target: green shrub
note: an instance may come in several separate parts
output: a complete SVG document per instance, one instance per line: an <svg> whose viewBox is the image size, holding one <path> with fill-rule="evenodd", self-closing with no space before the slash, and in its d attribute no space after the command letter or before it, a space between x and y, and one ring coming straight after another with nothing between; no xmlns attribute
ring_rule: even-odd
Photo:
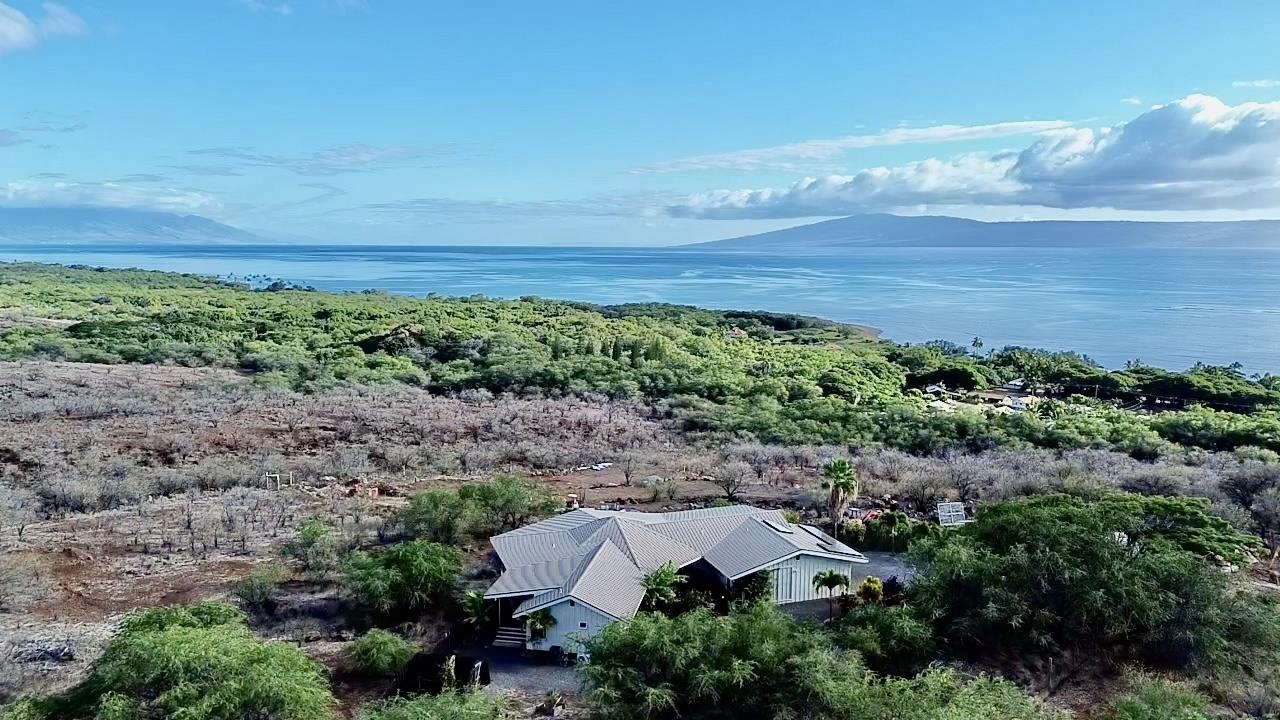
<svg viewBox="0 0 1280 720"><path fill-rule="evenodd" d="M483 539L523 525L534 519L551 514L558 507L551 493L544 486L513 476L497 476L491 482L464 484L456 490L432 490L411 497L410 504L397 516L400 526L408 536L444 544L457 544L468 538Z"/></svg>
<svg viewBox="0 0 1280 720"><path fill-rule="evenodd" d="M43 720L46 716L35 700L24 698L11 702L0 707L0 720Z"/></svg>
<svg viewBox="0 0 1280 720"><path fill-rule="evenodd" d="M886 511L874 519L861 523L850 523L842 527L841 540L854 547L868 550L892 552L905 552L913 541L940 535L941 528L934 523L913 519L901 511Z"/></svg>
<svg viewBox="0 0 1280 720"><path fill-rule="evenodd" d="M801 625L769 604L761 603L724 617L698 610L675 618L644 612L628 622L611 624L588 643L591 659L583 671L598 713L609 720L672 720L679 718L739 720L777 720L783 718L825 720L1047 720L1058 717L1022 694L1013 683L985 678L966 680L949 671L933 671L912 679L881 679L864 669L857 655L834 648L823 631Z"/></svg>
<svg viewBox="0 0 1280 720"><path fill-rule="evenodd" d="M768 604L762 602L723 618L701 609L674 618L652 613L642 613L629 622L610 624L587 643L591 659L584 672L599 710L607 718L627 720L728 715L743 718L771 718L784 711L799 717L811 716L816 707L811 707L802 678L807 673L829 674L829 679L861 677L862 671L854 659L851 663L833 653L820 631L804 628ZM727 706L723 698L734 698Z"/></svg>
<svg viewBox="0 0 1280 720"><path fill-rule="evenodd" d="M1215 716L1210 710L1210 700L1200 694L1190 685L1155 677L1141 677L1136 680L1128 692L1112 701L1103 715L1103 720L1212 720Z"/></svg>
<svg viewBox="0 0 1280 720"><path fill-rule="evenodd" d="M883 583L878 577L871 576L864 578L855 591L855 596L860 602L869 604L881 602L884 596L884 588Z"/></svg>
<svg viewBox="0 0 1280 720"><path fill-rule="evenodd" d="M304 571L313 578L325 578L338 567L340 552L337 540L333 529L316 518L312 518L305 521L299 526L295 538L286 546L285 553L302 563Z"/></svg>
<svg viewBox="0 0 1280 720"><path fill-rule="evenodd" d="M869 669L878 673L906 677L914 676L932 660L936 652L932 627L914 616L907 606L887 607L878 603L856 607L844 616L833 629L833 636L837 644L845 649L857 651Z"/></svg>
<svg viewBox="0 0 1280 720"><path fill-rule="evenodd" d="M511 475L500 475L485 483L471 483L462 485L457 492L464 505L467 518L467 529L473 536L484 538L520 527L535 519L551 514L558 506L552 494L543 486Z"/></svg>
<svg viewBox="0 0 1280 720"><path fill-rule="evenodd" d="M459 693L447 692L436 696L424 695L412 698L397 698L373 704L361 710L358 720L497 720L504 716L504 702L502 698L479 692Z"/></svg>
<svg viewBox="0 0 1280 720"><path fill-rule="evenodd" d="M1169 512L1164 498L1121 497L1093 504L1061 495L986 506L971 524L914 546L913 553L919 572L911 588L911 602L919 616L933 618L936 631L955 650L1057 653L1068 649L1087 650L1111 657L1131 654L1152 662L1181 667L1215 668L1246 667L1274 660L1280 639L1280 621L1271 603L1234 587L1230 578L1202 557L1208 547L1225 548L1244 539L1232 530L1200 526L1199 515L1183 509Z"/></svg>
<svg viewBox="0 0 1280 720"><path fill-rule="evenodd" d="M188 607L148 611L128 617L84 682L64 694L42 701L51 717L116 719L181 717L192 720L232 720L251 717L285 720L318 720L334 717L334 701L321 667L292 645L259 641L248 631L242 612L225 605L209 603Z"/></svg>
<svg viewBox="0 0 1280 720"><path fill-rule="evenodd" d="M415 495L411 498L408 506L400 512L398 520L405 533L412 537L450 545L458 543L467 531L465 504L456 491L450 490L432 490Z"/></svg>
<svg viewBox="0 0 1280 720"><path fill-rule="evenodd" d="M1001 679L983 676L967 680L948 668L925 672L916 678L904 679L890 678L871 682L860 692L840 702L835 710L822 716L827 719L891 720L1069 720L1059 713L1045 708L1037 701L1026 696L1015 684Z"/></svg>
<svg viewBox="0 0 1280 720"><path fill-rule="evenodd" d="M142 703L116 692L108 692L99 701L97 710L93 720L143 720L145 716Z"/></svg>
<svg viewBox="0 0 1280 720"><path fill-rule="evenodd" d="M123 634L157 631L173 627L186 627L207 629L226 625L235 626L246 626L248 619L244 612L228 604L215 602L202 602L196 604L163 608L156 608L128 615L121 622L119 631Z"/></svg>
<svg viewBox="0 0 1280 720"><path fill-rule="evenodd" d="M276 607L276 594L283 577L283 571L273 564L253 571L247 576L233 585L231 593L246 609L270 614L274 612Z"/></svg>
<svg viewBox="0 0 1280 720"><path fill-rule="evenodd" d="M449 599L456 587L461 567L461 557L456 549L423 540L398 544L378 553L355 553L348 561L344 569L346 587L358 603L384 615L405 615L424 611Z"/></svg>
<svg viewBox="0 0 1280 720"><path fill-rule="evenodd" d="M355 671L368 675L383 677L391 677L397 675L417 652L416 647L399 636L380 629L374 629L347 645L345 652L348 662Z"/></svg>

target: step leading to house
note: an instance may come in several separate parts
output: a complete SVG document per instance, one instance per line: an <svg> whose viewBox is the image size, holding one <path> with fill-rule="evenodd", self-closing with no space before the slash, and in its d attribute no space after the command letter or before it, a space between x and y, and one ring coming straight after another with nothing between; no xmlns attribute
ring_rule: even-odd
<svg viewBox="0 0 1280 720"><path fill-rule="evenodd" d="M520 648L525 646L526 636L525 629L521 627L502 627L497 630L492 645L496 647L509 647Z"/></svg>

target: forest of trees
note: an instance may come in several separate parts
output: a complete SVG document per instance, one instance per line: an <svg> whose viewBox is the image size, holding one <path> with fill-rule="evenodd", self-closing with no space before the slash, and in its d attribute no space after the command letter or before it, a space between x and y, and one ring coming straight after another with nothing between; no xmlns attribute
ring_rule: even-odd
<svg viewBox="0 0 1280 720"><path fill-rule="evenodd" d="M758 312L740 313L653 304L603 307L538 299L410 298L371 292L335 295L274 285L259 290L206 278L167 273L21 264L0 265L0 359L39 358L105 363L164 363L232 367L253 373L260 384L314 390L342 383L409 383L441 394L477 390L526 396L604 396L652 403L683 431L727 438L748 435L766 442L890 447L921 454L1000 447L1110 448L1140 456L1155 456L1171 445L1224 451L1251 445L1280 451L1280 381L1274 376L1246 377L1239 367L1198 366L1176 373L1136 363L1116 372L1103 369L1082 355L1012 347L985 352L944 342L905 346L873 340L859 329L813 318ZM939 382L954 390L985 389L1017 378L1056 397L1036 412L1013 415L967 412L946 414L929 411L920 388Z"/></svg>

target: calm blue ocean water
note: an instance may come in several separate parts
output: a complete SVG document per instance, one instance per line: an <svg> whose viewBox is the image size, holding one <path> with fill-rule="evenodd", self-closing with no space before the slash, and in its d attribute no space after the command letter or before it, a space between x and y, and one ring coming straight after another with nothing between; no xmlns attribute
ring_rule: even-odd
<svg viewBox="0 0 1280 720"><path fill-rule="evenodd" d="M966 343L980 335L988 348L1011 344L1078 350L1113 368L1132 358L1180 370L1198 361L1222 364L1239 361L1251 371L1280 372L1280 250L1152 250L929 248L871 248L826 255L753 254L662 249L396 247L296 245L208 246L138 244L114 246L0 246L0 259L147 268L221 275L267 275L328 290L384 289L394 293L511 296L533 295L605 303L660 301L719 308L762 309L810 314L881 328L889 339L914 342L940 338Z"/></svg>

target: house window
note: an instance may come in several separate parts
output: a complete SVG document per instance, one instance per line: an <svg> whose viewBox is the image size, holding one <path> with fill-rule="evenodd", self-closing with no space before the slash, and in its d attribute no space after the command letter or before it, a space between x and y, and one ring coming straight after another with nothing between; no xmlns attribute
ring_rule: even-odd
<svg viewBox="0 0 1280 720"><path fill-rule="evenodd" d="M569 600L569 606L571 607L575 607L576 605L575 601L573 600Z"/></svg>
<svg viewBox="0 0 1280 720"><path fill-rule="evenodd" d="M588 627L586 622L580 622L579 625L580 629L584 629Z"/></svg>

